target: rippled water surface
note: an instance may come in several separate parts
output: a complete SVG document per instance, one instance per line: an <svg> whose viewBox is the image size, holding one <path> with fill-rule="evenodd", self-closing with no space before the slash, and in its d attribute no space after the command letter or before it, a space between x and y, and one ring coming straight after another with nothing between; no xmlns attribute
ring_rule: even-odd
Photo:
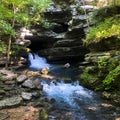
<svg viewBox="0 0 120 120"><path fill-rule="evenodd" d="M51 70L51 74L62 79L59 81L59 82L55 80L48 83L47 81L42 81L41 83L43 86L43 94L49 99L53 98L54 100L55 98L54 110L50 112L49 119L50 120L117 120L117 116L118 118L120 115L120 109L117 108L107 101L102 100L99 95L92 91L80 85L79 84L76 79L76 74L77 74L76 70L77 70L75 66L70 66L70 68L66 68L62 67L65 65L52 65L48 64L46 60L43 58L42 58L35 54L34 56L31 54L29 54L30 68L39 70L47 66L48 68L49 66ZM65 79L69 79L73 82L69 83L64 83L62 80L64 80Z"/></svg>

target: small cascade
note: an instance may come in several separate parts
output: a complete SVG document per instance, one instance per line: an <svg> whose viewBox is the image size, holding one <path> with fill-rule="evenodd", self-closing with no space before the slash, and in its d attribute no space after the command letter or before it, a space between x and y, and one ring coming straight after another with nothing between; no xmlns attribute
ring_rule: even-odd
<svg viewBox="0 0 120 120"><path fill-rule="evenodd" d="M36 69L39 70L46 67L50 67L50 66L47 62L45 58L41 57L40 58L37 54L33 53L34 54L30 53L29 52L29 56L28 59L30 63L30 66L28 66L32 69Z"/></svg>
<svg viewBox="0 0 120 120"><path fill-rule="evenodd" d="M91 120L101 118L100 110L99 106L100 102L100 98L99 97L96 93L81 86L80 86L78 82L70 83L59 82L53 81L50 83L45 82L47 81L42 81L43 89L43 94L49 99L53 98L54 100L55 98L55 103L54 105L55 107L59 112L64 111L71 111L71 113L72 117L76 120ZM92 113L90 109L96 109L95 110L95 111L93 110ZM72 119L73 118L69 119L72 120ZM98 112L99 114L96 113Z"/></svg>
<svg viewBox="0 0 120 120"><path fill-rule="evenodd" d="M85 88L81 86L80 86L78 82L70 83L59 82L53 81L49 84L47 82L43 81L41 84L43 85L43 90L44 94L48 97L48 99L54 98L56 102L57 106L63 109L68 108L76 109L80 109L82 104L82 106L88 106L86 105L91 106L95 106L96 102L95 98L96 94L92 91Z"/></svg>

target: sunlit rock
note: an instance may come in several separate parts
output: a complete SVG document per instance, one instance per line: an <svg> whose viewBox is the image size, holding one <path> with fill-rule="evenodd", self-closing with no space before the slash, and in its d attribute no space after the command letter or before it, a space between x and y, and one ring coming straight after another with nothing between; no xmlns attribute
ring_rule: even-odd
<svg viewBox="0 0 120 120"><path fill-rule="evenodd" d="M70 67L70 63L66 63L64 66L64 68L69 68Z"/></svg>
<svg viewBox="0 0 120 120"><path fill-rule="evenodd" d="M25 81L27 78L27 76L25 75L21 75L17 77L16 81L20 83Z"/></svg>
<svg viewBox="0 0 120 120"><path fill-rule="evenodd" d="M35 86L32 80L29 79L25 81L22 85L23 86L31 89L35 88Z"/></svg>
<svg viewBox="0 0 120 120"><path fill-rule="evenodd" d="M22 94L21 95L24 100L30 100L32 98L32 94L27 92L22 92Z"/></svg>
<svg viewBox="0 0 120 120"><path fill-rule="evenodd" d="M41 72L43 75L47 75L50 70L49 67L46 67L42 69Z"/></svg>

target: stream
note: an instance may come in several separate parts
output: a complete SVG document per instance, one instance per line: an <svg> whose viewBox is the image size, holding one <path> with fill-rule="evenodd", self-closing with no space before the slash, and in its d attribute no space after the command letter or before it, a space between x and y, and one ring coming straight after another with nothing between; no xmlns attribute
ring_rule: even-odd
<svg viewBox="0 0 120 120"><path fill-rule="evenodd" d="M120 116L120 109L118 109L108 101L102 100L99 95L93 91L83 87L84 86L79 85L79 83L76 78L77 73L76 70L77 70L76 66L72 65L68 68L64 68L63 66L65 65L56 65L48 64L45 58L42 58L37 55L38 54L31 55L33 54L29 54L30 68L33 69L37 69L37 70L41 69L45 67L49 67L51 71L50 74L55 76L61 78L61 81L54 80L50 82L44 81L44 79L41 83L43 86L43 94L46 98L51 99L51 98L55 100L53 112L52 110L49 115L49 120L120 120L116 118ZM68 83L63 82L64 80L65 79L70 79L71 82L66 82Z"/></svg>

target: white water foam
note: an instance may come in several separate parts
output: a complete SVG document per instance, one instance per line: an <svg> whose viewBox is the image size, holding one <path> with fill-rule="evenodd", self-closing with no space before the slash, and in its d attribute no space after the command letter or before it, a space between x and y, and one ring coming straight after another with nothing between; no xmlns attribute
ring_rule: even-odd
<svg viewBox="0 0 120 120"><path fill-rule="evenodd" d="M36 54L29 53L29 57L28 55L29 58L28 58L30 62L30 66L29 67L33 69L41 69L46 67L50 67L50 66L47 62L45 58L41 57Z"/></svg>
<svg viewBox="0 0 120 120"><path fill-rule="evenodd" d="M77 83L72 83L74 84L69 83L65 83L61 82L57 83L52 82L49 84L48 85L45 81L41 83L43 86L43 90L47 97L50 98L54 98L56 101L58 105L59 106L63 106L61 107L65 106L77 109L79 108L81 103L84 104L91 104L92 101L94 104L93 99L93 92L89 90L84 88Z"/></svg>

